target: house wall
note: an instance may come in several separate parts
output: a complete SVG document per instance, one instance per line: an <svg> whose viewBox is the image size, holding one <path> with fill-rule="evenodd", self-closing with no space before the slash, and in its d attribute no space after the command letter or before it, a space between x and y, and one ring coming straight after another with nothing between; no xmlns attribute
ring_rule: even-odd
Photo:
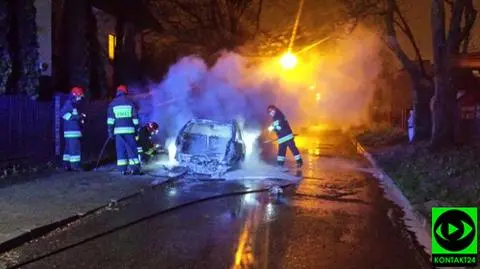
<svg viewBox="0 0 480 269"><path fill-rule="evenodd" d="M41 75L48 76L52 76L52 0L36 0L35 3L36 12L37 34L37 38L39 45L39 64L46 63L48 67Z"/></svg>
<svg viewBox="0 0 480 269"><path fill-rule="evenodd" d="M102 10L92 7L93 14L96 18L97 22L97 34L98 38L101 48L103 48L102 52L104 55L106 60L104 64L106 72L107 78L108 87L113 87L114 79L114 70L113 61L108 59L108 35L113 34L117 36L117 43L121 41L120 38L116 34L116 24L117 22L116 17ZM136 42L135 49L136 55L138 60L140 60L142 56L142 47L143 37L141 31L138 31L135 38Z"/></svg>
<svg viewBox="0 0 480 269"><path fill-rule="evenodd" d="M94 7L92 7L92 12L96 18L97 26L97 34L100 45L102 49L101 53L103 54L103 59L107 59L104 62L105 72L106 70L107 81L108 87L113 87L113 76L114 74L113 61L108 59L108 34L115 34L116 18L112 15Z"/></svg>

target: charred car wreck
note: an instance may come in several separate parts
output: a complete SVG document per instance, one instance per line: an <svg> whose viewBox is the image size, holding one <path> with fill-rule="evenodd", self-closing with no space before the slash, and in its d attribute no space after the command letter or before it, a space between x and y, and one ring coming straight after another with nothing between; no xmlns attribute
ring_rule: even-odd
<svg viewBox="0 0 480 269"><path fill-rule="evenodd" d="M176 139L176 151L175 158L179 163L179 165L187 168L190 174L198 174L213 177L220 177L229 170L238 168L245 157L245 145L242 138L242 134L237 121L233 120L227 123L216 122L211 120L197 119L193 119L185 124L179 133Z"/></svg>

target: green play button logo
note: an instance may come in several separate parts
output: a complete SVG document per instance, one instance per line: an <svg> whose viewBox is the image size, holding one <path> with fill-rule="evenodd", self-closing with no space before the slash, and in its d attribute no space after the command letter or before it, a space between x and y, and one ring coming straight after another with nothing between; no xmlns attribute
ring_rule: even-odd
<svg viewBox="0 0 480 269"><path fill-rule="evenodd" d="M448 224L448 235L450 236L454 233L459 230L458 228L451 224Z"/></svg>
<svg viewBox="0 0 480 269"><path fill-rule="evenodd" d="M432 259L434 267L442 267L473 266L477 264L477 229L478 221L477 208L459 207L455 208L449 207L434 207L432 210Z"/></svg>

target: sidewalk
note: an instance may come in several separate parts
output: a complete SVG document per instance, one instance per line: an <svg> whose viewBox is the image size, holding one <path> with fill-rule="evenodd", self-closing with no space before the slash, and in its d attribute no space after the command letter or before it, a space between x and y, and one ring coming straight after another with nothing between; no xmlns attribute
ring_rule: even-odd
<svg viewBox="0 0 480 269"><path fill-rule="evenodd" d="M122 176L114 172L93 172L71 173L61 172L32 181L7 187L0 189L0 246L4 245L10 240L23 235L37 228L67 219L77 217L95 209L105 206L112 200L117 200L137 193L143 189L151 186L152 181L160 178L148 176Z"/></svg>

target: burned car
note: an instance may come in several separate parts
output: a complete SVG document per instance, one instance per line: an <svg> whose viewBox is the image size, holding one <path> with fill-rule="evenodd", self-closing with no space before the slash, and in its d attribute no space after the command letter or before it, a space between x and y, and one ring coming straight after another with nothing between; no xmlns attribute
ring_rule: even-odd
<svg viewBox="0 0 480 269"><path fill-rule="evenodd" d="M225 123L202 119L193 119L186 123L180 131L176 139L176 151L175 158L179 163L179 165L187 168L191 174L195 174L208 175L213 177L217 177L232 169L238 168L245 157L245 146L239 126L236 120Z"/></svg>

